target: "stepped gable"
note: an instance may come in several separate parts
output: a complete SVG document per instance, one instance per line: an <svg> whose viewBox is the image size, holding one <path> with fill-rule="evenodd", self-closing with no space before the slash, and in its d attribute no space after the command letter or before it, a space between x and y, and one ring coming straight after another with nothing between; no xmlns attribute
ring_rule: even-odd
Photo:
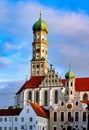
<svg viewBox="0 0 89 130"><path fill-rule="evenodd" d="M20 94L23 90L23 89L34 88L38 87L41 83L45 76L35 76L31 77L31 79L25 82L23 86L20 88L16 94Z"/></svg>
<svg viewBox="0 0 89 130"><path fill-rule="evenodd" d="M0 116L10 116L19 115L22 110L22 109L17 108L15 109L0 109Z"/></svg>
<svg viewBox="0 0 89 130"><path fill-rule="evenodd" d="M78 91L89 91L89 78L76 78L75 81L75 90ZM64 79L62 79L62 82L65 87L65 84L66 80Z"/></svg>
<svg viewBox="0 0 89 130"><path fill-rule="evenodd" d="M41 117L48 118L48 114L47 116L48 112L46 115L46 113L42 106L38 105L37 103L29 102L31 106L37 115Z"/></svg>

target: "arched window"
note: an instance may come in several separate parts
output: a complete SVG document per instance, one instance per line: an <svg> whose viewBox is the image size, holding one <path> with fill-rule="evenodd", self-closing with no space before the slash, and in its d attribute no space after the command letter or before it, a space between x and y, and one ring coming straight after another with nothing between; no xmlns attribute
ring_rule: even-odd
<svg viewBox="0 0 89 130"><path fill-rule="evenodd" d="M54 98L55 96L54 103L56 103L57 105L58 101L58 91L56 89L55 94Z"/></svg>
<svg viewBox="0 0 89 130"><path fill-rule="evenodd" d="M61 121L64 121L64 112L61 112Z"/></svg>
<svg viewBox="0 0 89 130"><path fill-rule="evenodd" d="M78 122L79 118L79 113L77 112L75 112L75 121Z"/></svg>
<svg viewBox="0 0 89 130"><path fill-rule="evenodd" d="M47 106L48 102L47 104L48 94L46 90L44 93L44 105Z"/></svg>
<svg viewBox="0 0 89 130"><path fill-rule="evenodd" d="M83 98L83 100L88 100L88 96L87 93L84 93Z"/></svg>
<svg viewBox="0 0 89 130"><path fill-rule="evenodd" d="M70 85L71 85L72 88L73 84L72 81Z"/></svg>
<svg viewBox="0 0 89 130"><path fill-rule="evenodd" d="M39 103L39 93L40 92L36 91L36 103Z"/></svg>
<svg viewBox="0 0 89 130"><path fill-rule="evenodd" d="M57 112L54 112L54 121L57 121Z"/></svg>
<svg viewBox="0 0 89 130"><path fill-rule="evenodd" d="M33 92L29 91L29 100L33 101L32 100L32 93Z"/></svg>
<svg viewBox="0 0 89 130"><path fill-rule="evenodd" d="M62 106L64 106L64 102L62 100L61 105Z"/></svg>
<svg viewBox="0 0 89 130"><path fill-rule="evenodd" d="M86 112L83 112L83 122L86 122Z"/></svg>
<svg viewBox="0 0 89 130"><path fill-rule="evenodd" d="M68 121L70 121L71 113L72 112L68 112Z"/></svg>

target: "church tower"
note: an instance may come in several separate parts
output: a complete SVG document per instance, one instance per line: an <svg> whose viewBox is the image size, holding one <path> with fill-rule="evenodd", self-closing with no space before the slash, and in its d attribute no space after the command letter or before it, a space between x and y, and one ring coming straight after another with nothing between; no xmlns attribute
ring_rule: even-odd
<svg viewBox="0 0 89 130"><path fill-rule="evenodd" d="M48 58L47 52L48 54L48 45L47 41L48 27L45 21L43 21L41 15L41 11L40 13L40 17L38 21L34 24L32 30L33 28L33 35L34 39L33 37L32 49L32 53L31 68L31 77L34 76L45 76L47 74L48 68L48 63L47 58L48 60L47 56Z"/></svg>
<svg viewBox="0 0 89 130"><path fill-rule="evenodd" d="M71 65L70 64L70 69L69 70L65 75L66 82L65 87L66 85L65 95L67 100L75 100L76 95L75 88L75 75L72 71L71 69Z"/></svg>

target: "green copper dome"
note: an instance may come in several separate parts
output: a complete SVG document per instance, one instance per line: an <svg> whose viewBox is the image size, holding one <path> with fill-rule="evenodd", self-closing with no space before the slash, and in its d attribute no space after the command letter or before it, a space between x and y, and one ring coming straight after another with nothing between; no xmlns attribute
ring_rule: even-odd
<svg viewBox="0 0 89 130"><path fill-rule="evenodd" d="M73 73L71 69L69 69L69 70L65 75L65 77L66 79L75 78L75 74Z"/></svg>
<svg viewBox="0 0 89 130"><path fill-rule="evenodd" d="M40 30L45 31L46 31L47 34L48 32L48 27L45 21L42 20L41 15L40 13L40 17L38 21L34 24L32 30L33 28L33 33L36 31Z"/></svg>

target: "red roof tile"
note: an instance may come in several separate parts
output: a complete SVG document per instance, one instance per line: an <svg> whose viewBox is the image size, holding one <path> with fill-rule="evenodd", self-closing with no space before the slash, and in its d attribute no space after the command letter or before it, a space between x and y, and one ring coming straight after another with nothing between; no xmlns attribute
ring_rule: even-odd
<svg viewBox="0 0 89 130"><path fill-rule="evenodd" d="M30 102L29 102L36 114L41 117L48 118L48 116L45 112L43 108L44 107L42 107L36 103Z"/></svg>
<svg viewBox="0 0 89 130"><path fill-rule="evenodd" d="M75 83L75 90L78 91L89 91L89 78L76 78Z"/></svg>
<svg viewBox="0 0 89 130"><path fill-rule="evenodd" d="M89 104L89 100L82 100L81 103Z"/></svg>
<svg viewBox="0 0 89 130"><path fill-rule="evenodd" d="M23 89L34 88L38 87L39 85L39 83L40 85L45 76L34 76L33 78L32 76L30 80L25 82L23 86L20 88L16 94L20 94L23 90Z"/></svg>
<svg viewBox="0 0 89 130"><path fill-rule="evenodd" d="M18 108L14 109L0 109L0 116L10 116L19 115L22 109L16 109Z"/></svg>

